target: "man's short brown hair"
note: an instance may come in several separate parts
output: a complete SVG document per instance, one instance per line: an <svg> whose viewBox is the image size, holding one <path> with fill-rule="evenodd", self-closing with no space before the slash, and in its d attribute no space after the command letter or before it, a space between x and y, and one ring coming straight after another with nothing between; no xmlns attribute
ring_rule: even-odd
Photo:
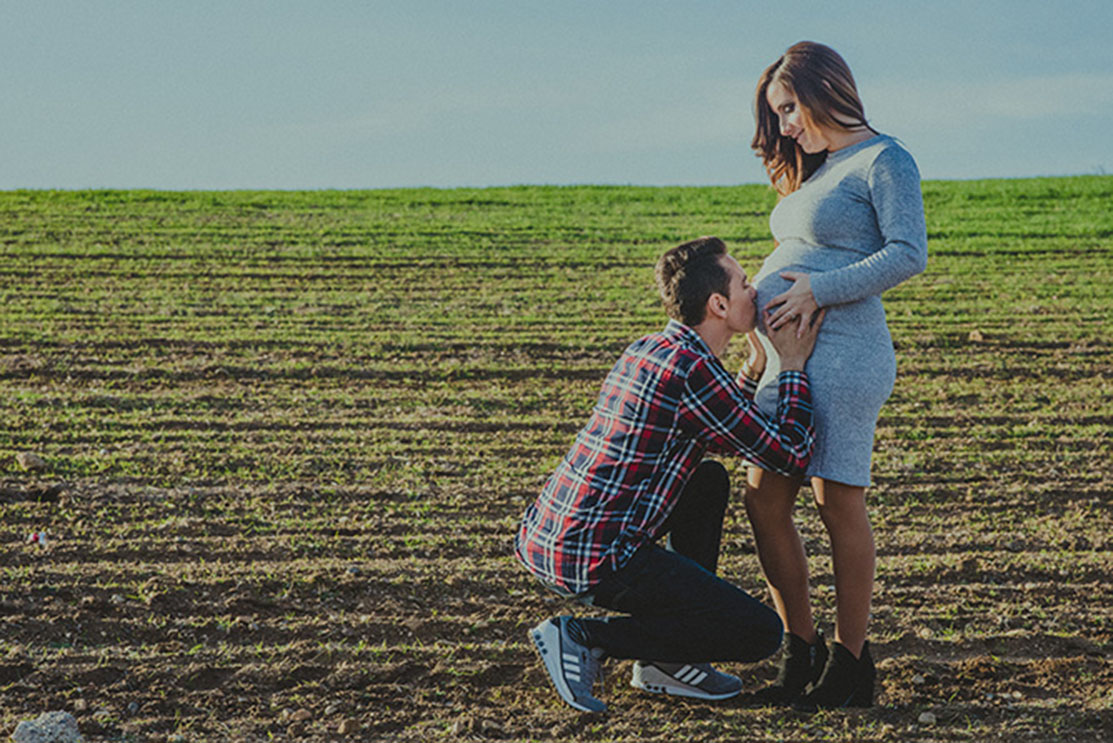
<svg viewBox="0 0 1113 743"><path fill-rule="evenodd" d="M668 316L690 327L700 324L705 319L707 299L715 292L729 298L730 276L719 260L728 253L724 242L716 237L701 237L670 249L661 256L655 268L655 279Z"/></svg>

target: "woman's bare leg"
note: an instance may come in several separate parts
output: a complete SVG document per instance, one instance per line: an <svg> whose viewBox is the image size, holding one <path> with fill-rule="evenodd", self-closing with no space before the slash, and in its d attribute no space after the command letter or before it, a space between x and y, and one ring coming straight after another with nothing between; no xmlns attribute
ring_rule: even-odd
<svg viewBox="0 0 1113 743"><path fill-rule="evenodd" d="M746 511L754 533L759 559L777 611L787 630L811 644L817 639L810 604L808 566L803 544L792 518L794 504L801 482L801 478L790 478L750 466L747 477L748 483L745 498Z"/></svg>
<svg viewBox="0 0 1113 743"><path fill-rule="evenodd" d="M835 639L858 657L861 652L866 636L875 573L876 551L865 503L865 488L813 477L812 483L815 499L831 542L837 606Z"/></svg>

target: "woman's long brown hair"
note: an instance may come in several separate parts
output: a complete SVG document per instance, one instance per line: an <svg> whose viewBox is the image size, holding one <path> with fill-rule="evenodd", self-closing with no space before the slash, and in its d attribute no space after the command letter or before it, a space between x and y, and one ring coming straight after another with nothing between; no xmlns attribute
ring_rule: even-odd
<svg viewBox="0 0 1113 743"><path fill-rule="evenodd" d="M875 131L868 125L854 79L849 67L839 54L829 47L815 42L803 41L796 43L762 73L755 92L754 109L756 128L751 147L761 159L775 189L783 196L795 191L826 159L826 151L808 155L792 138L781 136L778 116L769 106L766 96L769 86L776 81L794 93L806 120L826 127L850 130L862 127Z"/></svg>

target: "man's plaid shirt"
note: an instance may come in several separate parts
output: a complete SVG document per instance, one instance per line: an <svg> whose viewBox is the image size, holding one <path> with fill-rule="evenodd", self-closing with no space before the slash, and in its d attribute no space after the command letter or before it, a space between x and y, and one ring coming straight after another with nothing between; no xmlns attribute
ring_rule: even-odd
<svg viewBox="0 0 1113 743"><path fill-rule="evenodd" d="M802 474L810 457L814 433L810 387L805 373L785 371L779 377L779 402L774 420L763 414L753 402L753 384L741 389L695 330L672 320L662 332L649 335L630 345L608 374L591 417L535 502L526 511L514 543L516 555L538 579L574 594L586 592L607 575L621 568L639 547L656 538L688 478L707 452L739 455L765 468L789 476Z"/></svg>

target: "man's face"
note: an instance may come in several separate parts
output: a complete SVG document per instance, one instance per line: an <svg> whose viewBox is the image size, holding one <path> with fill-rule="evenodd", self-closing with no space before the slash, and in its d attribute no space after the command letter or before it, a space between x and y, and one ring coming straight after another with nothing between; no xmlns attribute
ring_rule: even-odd
<svg viewBox="0 0 1113 743"><path fill-rule="evenodd" d="M730 277L730 297L724 297L727 305L727 311L726 320L731 330L736 333L747 333L755 328L757 319L757 310L755 302L757 293L755 287L748 282L746 273L734 257L729 255L720 257L720 264L728 273Z"/></svg>

